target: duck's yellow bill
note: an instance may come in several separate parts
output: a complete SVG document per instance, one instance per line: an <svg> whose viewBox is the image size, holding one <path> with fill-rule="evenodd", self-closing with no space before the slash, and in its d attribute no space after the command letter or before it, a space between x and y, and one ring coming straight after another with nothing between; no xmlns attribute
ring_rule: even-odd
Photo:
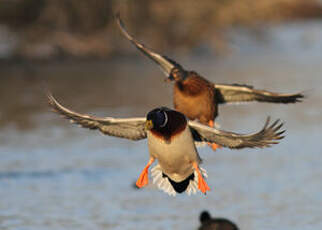
<svg viewBox="0 0 322 230"><path fill-rule="evenodd" d="M151 130L153 128L153 124L152 120L147 120L145 124L145 129L147 130Z"/></svg>

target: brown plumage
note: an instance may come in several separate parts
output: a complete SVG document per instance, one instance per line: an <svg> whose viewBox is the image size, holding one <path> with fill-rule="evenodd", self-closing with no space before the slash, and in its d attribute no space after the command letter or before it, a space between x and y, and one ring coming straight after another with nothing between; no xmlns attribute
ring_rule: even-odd
<svg viewBox="0 0 322 230"><path fill-rule="evenodd" d="M174 106L176 110L186 115L190 120L198 119L202 123L208 125L208 121L213 121L217 115L217 106L216 99L214 91L214 86L210 82L203 78L198 75L194 72L188 72L189 76L185 79L181 81L177 81L174 86Z"/></svg>
<svg viewBox="0 0 322 230"><path fill-rule="evenodd" d="M176 110L183 113L190 119L198 119L204 124L212 126L214 120L218 114L218 105L227 103L252 101L278 103L293 103L300 102L304 96L300 93L292 94L285 94L275 93L263 90L259 90L255 89L251 86L238 84L215 84L210 82L195 72L193 71L186 71L181 65L167 57L152 51L136 40L127 32L119 14L117 14L116 17L117 23L123 35L140 51L159 65L166 76L168 81L175 81L174 88L174 106Z"/></svg>

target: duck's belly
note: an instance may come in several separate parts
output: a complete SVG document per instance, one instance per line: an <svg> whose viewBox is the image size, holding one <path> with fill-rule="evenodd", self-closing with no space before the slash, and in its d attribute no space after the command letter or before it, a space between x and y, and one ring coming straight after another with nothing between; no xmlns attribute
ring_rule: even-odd
<svg viewBox="0 0 322 230"><path fill-rule="evenodd" d="M199 163L200 159L195 147L188 125L185 130L179 134L171 138L171 140L167 141L164 140L150 132L148 132L148 144L150 155L158 160L158 162L161 167L163 172L173 180L179 182L185 179L193 173L192 163L195 162Z"/></svg>

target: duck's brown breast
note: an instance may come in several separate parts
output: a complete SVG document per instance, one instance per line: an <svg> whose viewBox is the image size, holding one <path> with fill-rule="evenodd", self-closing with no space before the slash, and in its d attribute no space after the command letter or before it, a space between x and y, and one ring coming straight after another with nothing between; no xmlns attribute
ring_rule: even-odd
<svg viewBox="0 0 322 230"><path fill-rule="evenodd" d="M193 71L189 73L190 76L183 81L175 83L174 88L174 106L176 110L186 115L190 119L197 119L204 124L208 124L209 121L214 119L217 115L217 104L215 100L214 87L212 83L194 73Z"/></svg>

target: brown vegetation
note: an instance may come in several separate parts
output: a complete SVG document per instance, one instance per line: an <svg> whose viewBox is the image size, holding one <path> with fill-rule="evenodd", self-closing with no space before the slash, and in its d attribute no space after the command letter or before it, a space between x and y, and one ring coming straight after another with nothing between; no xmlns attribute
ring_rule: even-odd
<svg viewBox="0 0 322 230"><path fill-rule="evenodd" d="M200 43L210 44L218 51L225 49L224 31L234 26L244 26L251 27L265 23L277 23L290 20L322 17L322 7L317 0L262 0L258 1L250 0L205 0L201 1L189 0L184 1L174 0L165 0L161 1L151 0L93 0L89 1L69 0L3 0L0 6L0 23L8 26L19 38L15 52L15 56L38 58L64 56L89 57L103 57L113 54L128 52L132 49L123 48L127 42L120 35L112 16L119 10L131 33L156 49L165 48L174 48L183 50Z"/></svg>

